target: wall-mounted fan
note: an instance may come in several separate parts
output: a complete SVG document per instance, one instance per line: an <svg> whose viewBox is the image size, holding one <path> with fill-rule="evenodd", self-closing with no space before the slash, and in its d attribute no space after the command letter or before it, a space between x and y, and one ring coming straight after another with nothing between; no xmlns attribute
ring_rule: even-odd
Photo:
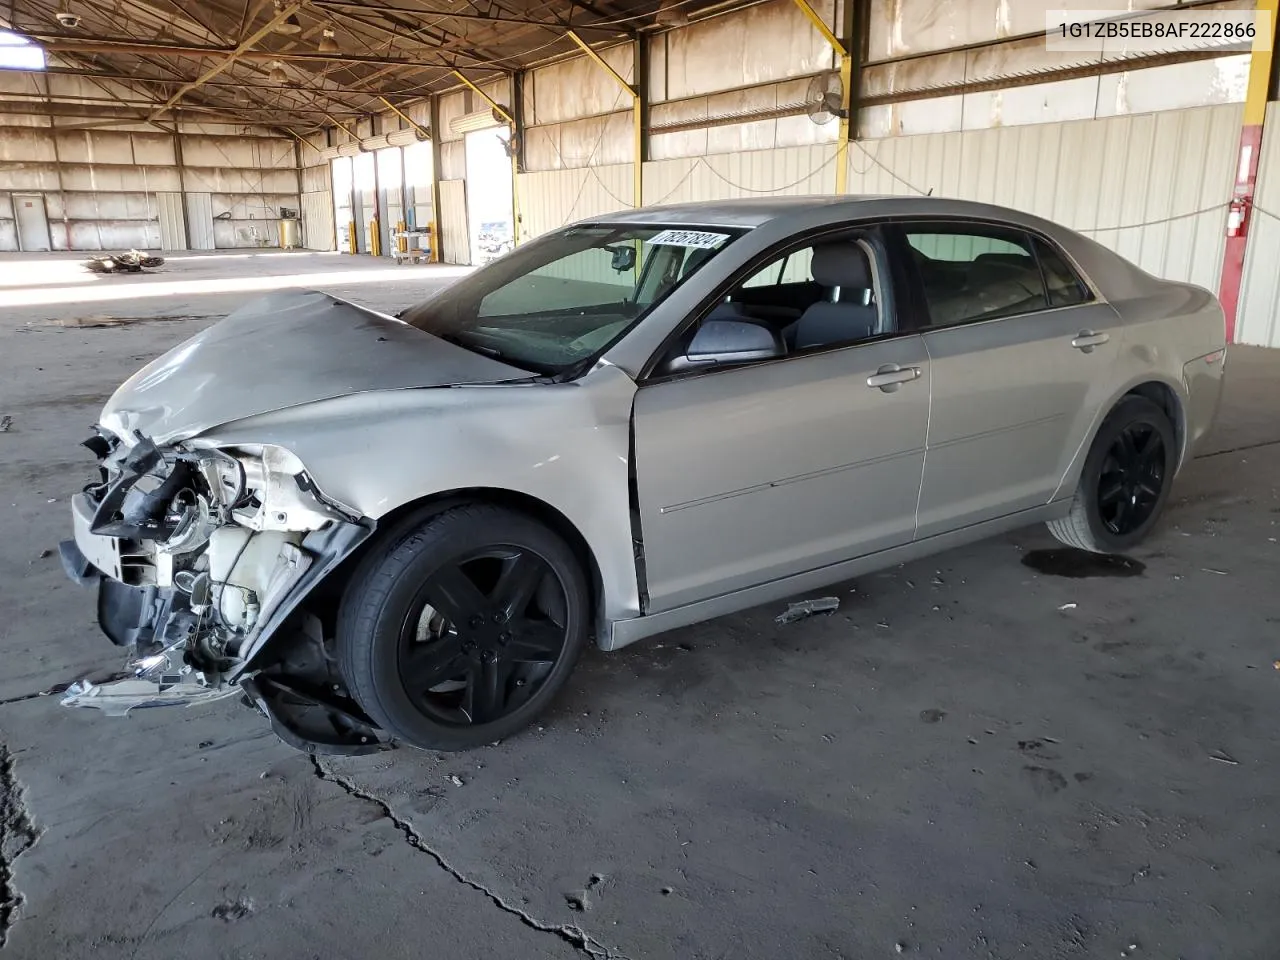
<svg viewBox="0 0 1280 960"><path fill-rule="evenodd" d="M842 83L838 72L831 71L812 78L807 89L806 100L807 114L813 122L820 125L825 124L838 117L843 118L848 112L842 109Z"/></svg>

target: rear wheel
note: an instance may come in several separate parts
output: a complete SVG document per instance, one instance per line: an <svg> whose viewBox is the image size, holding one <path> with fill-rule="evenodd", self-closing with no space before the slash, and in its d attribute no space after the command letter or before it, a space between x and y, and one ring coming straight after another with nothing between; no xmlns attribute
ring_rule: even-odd
<svg viewBox="0 0 1280 960"><path fill-rule="evenodd" d="M1165 410L1147 398L1134 396L1123 399L1104 422L1089 451L1068 517L1048 522L1049 530L1062 544L1098 553L1120 553L1141 542L1154 526L1168 496L1177 461L1176 436Z"/></svg>
<svg viewBox="0 0 1280 960"><path fill-rule="evenodd" d="M396 737L422 748L463 751L510 735L532 722L564 685L588 641L590 608L587 580L572 550L557 534L523 514L497 507L479 505L454 508L429 520L403 538L368 556L354 576L341 603L337 638L341 668L357 701L378 724Z"/></svg>

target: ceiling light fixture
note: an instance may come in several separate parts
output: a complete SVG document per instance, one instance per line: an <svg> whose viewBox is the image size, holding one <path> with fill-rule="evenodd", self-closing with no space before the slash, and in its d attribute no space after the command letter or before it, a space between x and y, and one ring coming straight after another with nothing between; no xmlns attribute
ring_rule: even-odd
<svg viewBox="0 0 1280 960"><path fill-rule="evenodd" d="M289 78L280 61L272 61L272 65L268 77L269 81L274 84L285 84Z"/></svg>
<svg viewBox="0 0 1280 960"><path fill-rule="evenodd" d="M325 28L322 33L322 37L319 42L317 48L318 52L324 54L332 54L338 52L338 45L335 39L335 31L330 28Z"/></svg>

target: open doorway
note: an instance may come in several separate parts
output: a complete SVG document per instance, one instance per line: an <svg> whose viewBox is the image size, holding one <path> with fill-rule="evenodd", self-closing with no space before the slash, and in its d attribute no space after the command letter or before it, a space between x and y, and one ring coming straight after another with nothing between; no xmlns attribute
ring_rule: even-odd
<svg viewBox="0 0 1280 960"><path fill-rule="evenodd" d="M512 167L509 151L508 130L496 126L467 133L465 138L467 195L467 209L472 263L478 265L490 262L512 249L515 237L514 227Z"/></svg>

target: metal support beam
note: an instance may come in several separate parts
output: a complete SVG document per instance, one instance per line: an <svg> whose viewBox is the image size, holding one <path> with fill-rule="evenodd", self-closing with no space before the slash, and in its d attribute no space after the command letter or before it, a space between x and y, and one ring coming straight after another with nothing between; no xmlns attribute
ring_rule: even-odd
<svg viewBox="0 0 1280 960"><path fill-rule="evenodd" d="M829 44L839 59L839 68L841 83L841 112L837 145L835 192L839 195L847 193L848 147L850 126L853 61L849 47L839 39L807 0L792 0L795 4ZM846 11L852 11L852 0L845 0Z"/></svg>
<svg viewBox="0 0 1280 960"><path fill-rule="evenodd" d="M433 135L431 140L432 170L431 188L432 198L431 251L430 262L442 263L442 239L440 231L440 192L439 185L441 177L441 140L438 134L440 113L439 108L439 96L431 96L429 100L430 118L430 125Z"/></svg>
<svg viewBox="0 0 1280 960"><path fill-rule="evenodd" d="M1277 27L1277 15L1280 11L1280 0L1256 0L1256 32L1251 55L1249 76L1240 135L1236 180L1230 205L1223 262L1220 280L1219 298L1225 314L1227 343L1236 342L1239 300L1252 211L1268 96L1272 80L1274 44L1280 33Z"/></svg>
<svg viewBox="0 0 1280 960"><path fill-rule="evenodd" d="M141 56L163 56L199 59L205 58L224 59L236 51L225 47L169 44L118 38L87 40L48 34L27 32L20 34L31 39L50 53L82 53L135 54ZM337 52L330 54L315 52L281 51L274 52L246 50L236 55L236 60L253 61L281 61L358 63L385 66L421 69L425 67L444 67L442 63L427 62L420 59L397 58Z"/></svg>
<svg viewBox="0 0 1280 960"><path fill-rule="evenodd" d="M410 117L399 109L389 100L385 97L379 95L378 99L386 106L397 116L406 122L413 129L420 139L426 140L431 139L431 134Z"/></svg>
<svg viewBox="0 0 1280 960"><path fill-rule="evenodd" d="M149 119L154 120L175 104L186 94L198 88L230 67L242 55L247 52L282 22L295 14L304 4L299 1L280 8L272 18L246 38L227 56L196 79L183 85L160 107L152 113Z"/></svg>
<svg viewBox="0 0 1280 960"><path fill-rule="evenodd" d="M563 29L564 23L503 14L491 15L481 13L414 10L410 8L371 4L349 0L312 0L314 6L321 8L346 8L374 14L389 14L418 19L429 18L434 21L446 20L539 27L554 31ZM589 24L576 25L578 29L605 31L617 35L628 31L615 24L595 25Z"/></svg>
<svg viewBox="0 0 1280 960"><path fill-rule="evenodd" d="M508 124L514 124L514 118L508 110L491 97L482 89L456 69L451 72L466 86L476 93L489 104L498 115Z"/></svg>
<svg viewBox="0 0 1280 960"><path fill-rule="evenodd" d="M633 85L624 78L594 50L572 29L565 34L577 45L632 98L633 132L633 207L642 207L644 136L643 119L644 109L643 98L639 84ZM639 53L638 46L644 40L636 40L637 47L634 51L633 71L638 77Z"/></svg>

